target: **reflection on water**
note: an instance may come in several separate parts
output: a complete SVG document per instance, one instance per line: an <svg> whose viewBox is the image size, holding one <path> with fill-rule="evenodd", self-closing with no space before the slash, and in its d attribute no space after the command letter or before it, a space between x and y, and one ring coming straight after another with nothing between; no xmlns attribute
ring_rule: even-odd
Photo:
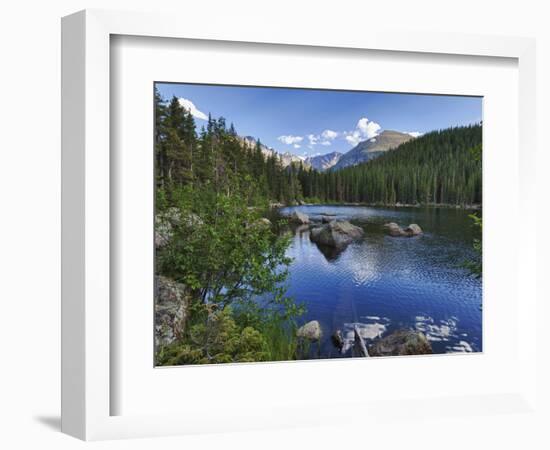
<svg viewBox="0 0 550 450"><path fill-rule="evenodd" d="M365 229L365 238L351 244L341 253L320 248L309 240L309 226L294 228L294 238L287 254L293 258L288 283L288 294L306 305L307 313L300 321L318 320L322 325L324 336L321 346L321 357L336 357L341 356L331 343L330 336L337 328L343 332L345 346L350 346L355 325L367 342L401 328L411 328L424 332L430 341L435 353L456 352L473 352L482 350L481 313L482 290L481 281L473 278L467 271L461 268L461 263L471 255L472 227L466 211L450 209L422 208L402 208L394 209L363 207L324 206L301 206L281 209L280 214L288 215L297 209L320 222L323 215L332 215L337 219L347 220ZM421 236L409 238L389 237L382 224L390 221L404 226L417 222L425 232Z"/></svg>

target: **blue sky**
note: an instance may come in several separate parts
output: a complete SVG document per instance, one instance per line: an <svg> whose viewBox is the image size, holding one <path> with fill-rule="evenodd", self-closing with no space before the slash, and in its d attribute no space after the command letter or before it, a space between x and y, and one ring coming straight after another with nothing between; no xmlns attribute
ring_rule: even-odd
<svg viewBox="0 0 550 450"><path fill-rule="evenodd" d="M361 141L375 136L384 130L395 130L416 135L439 129L480 122L482 118L482 97L469 97L320 90L183 84L157 83L157 87L162 96L168 100L175 96L180 98L180 103L194 114L198 130L207 123L204 119L211 113L214 118L224 116L228 124L233 122L239 135L257 137L265 144L281 152L287 151L302 156L310 156L338 151L344 153Z"/></svg>

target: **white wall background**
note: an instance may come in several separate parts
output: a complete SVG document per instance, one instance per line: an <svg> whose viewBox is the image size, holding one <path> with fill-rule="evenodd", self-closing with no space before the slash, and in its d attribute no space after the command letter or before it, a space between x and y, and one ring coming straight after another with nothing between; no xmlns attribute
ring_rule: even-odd
<svg viewBox="0 0 550 450"><path fill-rule="evenodd" d="M2 215L0 222L0 335L1 341L0 400L0 449L47 448L70 449L91 445L100 449L174 447L181 448L268 449L285 447L330 448L356 446L360 448L501 448L550 448L547 430L550 417L502 415L495 417L454 418L423 422L410 418L397 426L354 428L316 428L247 433L85 444L59 433L60 292L60 17L83 8L126 9L148 11L174 11L181 16L182 25L198 16L207 17L206 26L214 26L217 21L232 21L237 26L260 28L267 23L303 29L306 35L309 27L320 27L330 34L349 27L354 29L379 28L529 36L538 38L538 98L539 204L547 210L539 213L539 277L544 282L549 273L546 255L550 249L543 228L549 218L547 202L550 194L547 172L550 168L546 130L550 121L550 13L545 10L546 2L533 0L511 1L462 0L448 3L440 0L345 1L296 1L248 2L244 0L175 1L163 0L58 0L49 2L34 0L7 1L0 10L0 176ZM549 336L544 327L550 308L542 302L539 318L541 381L548 386L550 378L548 350ZM550 302L549 289L540 283L540 300ZM540 396L550 405L549 389L544 386Z"/></svg>

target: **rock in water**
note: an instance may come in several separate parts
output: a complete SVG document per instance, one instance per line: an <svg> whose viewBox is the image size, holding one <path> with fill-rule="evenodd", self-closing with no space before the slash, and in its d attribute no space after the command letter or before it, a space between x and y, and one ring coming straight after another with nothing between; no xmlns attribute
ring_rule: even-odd
<svg viewBox="0 0 550 450"><path fill-rule="evenodd" d="M316 319L307 323L298 329L296 333L298 337L306 339L312 341L319 341L322 336L322 332L320 324Z"/></svg>
<svg viewBox="0 0 550 450"><path fill-rule="evenodd" d="M166 277L159 276L155 278L155 342L156 346L170 344L183 335L189 312L189 299L186 286Z"/></svg>
<svg viewBox="0 0 550 450"><path fill-rule="evenodd" d="M332 218L325 215L321 217L321 221L323 224L327 224L331 222L333 220Z"/></svg>
<svg viewBox="0 0 550 450"><path fill-rule="evenodd" d="M341 330L336 330L331 337L332 342L335 347L341 352L344 346L344 339Z"/></svg>
<svg viewBox="0 0 550 450"><path fill-rule="evenodd" d="M401 236L403 235L403 231L399 225L395 223L391 222L384 225L388 230L390 235L393 236Z"/></svg>
<svg viewBox="0 0 550 450"><path fill-rule="evenodd" d="M291 215L290 217L290 221L294 223L303 224L309 224L309 217L305 214L302 213L298 211L294 211Z"/></svg>
<svg viewBox="0 0 550 450"><path fill-rule="evenodd" d="M310 229L310 238L313 242L314 241L319 238L319 234L323 231L323 227L317 225Z"/></svg>
<svg viewBox="0 0 550 450"><path fill-rule="evenodd" d="M374 342L369 348L369 356L388 356L411 355L431 354L432 350L431 346L425 335L421 332L410 330L398 330L391 334Z"/></svg>
<svg viewBox="0 0 550 450"><path fill-rule="evenodd" d="M384 225L389 231L389 235L396 237L400 236L409 237L416 236L422 234L422 230L419 225L415 224L410 224L407 228L403 229L396 223L391 222Z"/></svg>
<svg viewBox="0 0 550 450"><path fill-rule="evenodd" d="M415 224L411 224L403 231L405 232L407 236L415 236L421 234L422 234L422 230L419 225Z"/></svg>
<svg viewBox="0 0 550 450"><path fill-rule="evenodd" d="M310 237L312 241L322 245L338 248L342 248L346 246L354 240L360 238L364 235L363 229L352 224L346 221L336 221L334 220L329 223L311 230Z"/></svg>

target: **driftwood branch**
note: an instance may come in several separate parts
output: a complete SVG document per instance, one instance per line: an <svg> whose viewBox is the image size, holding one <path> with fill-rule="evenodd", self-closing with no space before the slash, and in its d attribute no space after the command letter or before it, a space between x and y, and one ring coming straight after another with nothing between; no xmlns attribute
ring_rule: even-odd
<svg viewBox="0 0 550 450"><path fill-rule="evenodd" d="M367 357L369 356L366 345L363 339L360 335L358 330L356 326L354 326L354 341L353 350L354 356L363 357Z"/></svg>

